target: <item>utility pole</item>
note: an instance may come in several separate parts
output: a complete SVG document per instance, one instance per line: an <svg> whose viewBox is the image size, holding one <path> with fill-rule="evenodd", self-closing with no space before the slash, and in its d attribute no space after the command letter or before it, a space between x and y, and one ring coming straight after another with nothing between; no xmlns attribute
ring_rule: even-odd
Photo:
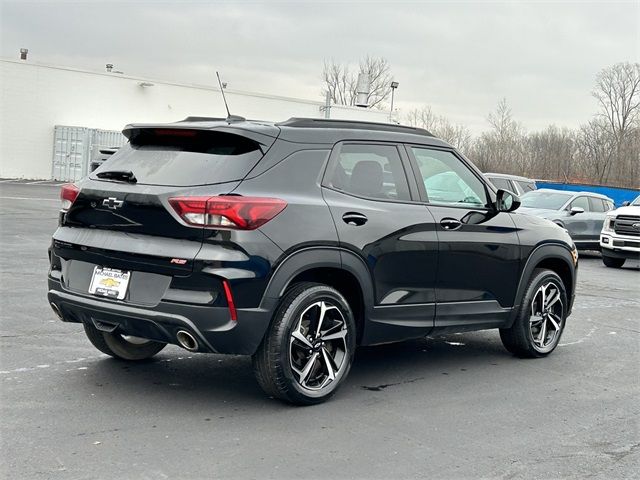
<svg viewBox="0 0 640 480"><path fill-rule="evenodd" d="M391 89L391 104L389 120L393 122L393 116L394 98L394 94L399 85L399 82L393 81L392 81L390 85Z"/></svg>
<svg viewBox="0 0 640 480"><path fill-rule="evenodd" d="M331 99L330 93L327 89L325 100L325 105L321 107L320 106L320 111L325 113L324 114L324 118L326 119L330 119Z"/></svg>

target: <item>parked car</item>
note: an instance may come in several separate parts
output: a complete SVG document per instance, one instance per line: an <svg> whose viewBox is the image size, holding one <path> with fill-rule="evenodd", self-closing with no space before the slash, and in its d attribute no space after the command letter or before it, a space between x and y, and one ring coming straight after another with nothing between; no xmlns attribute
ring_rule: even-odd
<svg viewBox="0 0 640 480"><path fill-rule="evenodd" d="M519 212L544 218L552 221L568 231L579 250L599 250L600 241L600 234L607 212L614 208L613 200L603 195L589 192L572 192L548 189L539 189L532 192L527 193L520 198L522 202Z"/></svg>
<svg viewBox="0 0 640 480"><path fill-rule="evenodd" d="M81 182L62 187L60 222L51 242L48 301L62 321L82 323L88 338L98 350L122 360L137 361L154 356L169 342L191 351L252 355L256 379L267 394L298 404L316 404L331 396L348 375L356 346L377 344L448 332L498 328L505 348L521 357L544 357L557 347L574 300L577 252L569 235L548 221L511 213L519 206L518 196L491 186L478 169L455 149L421 129L393 125L331 120L293 119L276 124L231 118L156 124L133 124L123 130L130 142Z"/></svg>
<svg viewBox="0 0 640 480"><path fill-rule="evenodd" d="M607 213L600 237L600 244L602 255L603 263L608 267L618 268L622 267L627 259L640 260L640 196L639 196L629 204Z"/></svg>
<svg viewBox="0 0 640 480"><path fill-rule="evenodd" d="M537 188L535 180L524 177L513 175L494 173L486 173L485 176L496 188L513 192L519 195L522 195L528 192L536 190Z"/></svg>

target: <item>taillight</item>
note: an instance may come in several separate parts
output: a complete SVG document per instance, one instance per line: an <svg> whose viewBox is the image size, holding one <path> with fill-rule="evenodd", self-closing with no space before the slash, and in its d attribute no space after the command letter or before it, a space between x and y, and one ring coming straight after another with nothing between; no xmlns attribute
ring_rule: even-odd
<svg viewBox="0 0 640 480"><path fill-rule="evenodd" d="M169 203L183 220L189 225L213 228L223 228L245 230L253 230L265 224L281 212L288 205L284 200L274 198L229 196L216 196L212 197L175 197L169 199Z"/></svg>
<svg viewBox="0 0 640 480"><path fill-rule="evenodd" d="M68 210L72 205L80 193L80 189L74 184L64 184L61 188L60 194L60 198L62 202L62 210Z"/></svg>

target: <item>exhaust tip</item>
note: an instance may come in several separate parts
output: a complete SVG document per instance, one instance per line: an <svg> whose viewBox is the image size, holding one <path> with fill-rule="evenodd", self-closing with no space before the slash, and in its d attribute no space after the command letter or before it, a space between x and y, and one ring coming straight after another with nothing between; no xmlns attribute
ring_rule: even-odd
<svg viewBox="0 0 640 480"><path fill-rule="evenodd" d="M199 347L198 343L196 339L192 334L187 331L183 330L179 330L176 335L176 338L180 346L185 349L192 352L197 351Z"/></svg>
<svg viewBox="0 0 640 480"><path fill-rule="evenodd" d="M51 302L50 301L50 305L52 309L56 315L60 320L64 320L63 316L59 308L55 303Z"/></svg>

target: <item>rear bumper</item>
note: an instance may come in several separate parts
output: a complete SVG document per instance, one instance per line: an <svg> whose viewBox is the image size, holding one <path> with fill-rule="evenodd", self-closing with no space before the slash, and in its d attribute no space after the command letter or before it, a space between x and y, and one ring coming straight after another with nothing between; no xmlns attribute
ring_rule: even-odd
<svg viewBox="0 0 640 480"><path fill-rule="evenodd" d="M60 312L63 321L72 322L97 324L108 327L124 335L130 335L178 345L176 335L179 330L187 330L198 340L198 352L252 355L257 349L269 325L275 303L262 306L265 308L237 309L237 321L231 320L228 307L203 306L163 301L152 307L138 306L115 300L103 300L96 297L74 293L65 290L58 279L49 277L48 301L55 305Z"/></svg>

